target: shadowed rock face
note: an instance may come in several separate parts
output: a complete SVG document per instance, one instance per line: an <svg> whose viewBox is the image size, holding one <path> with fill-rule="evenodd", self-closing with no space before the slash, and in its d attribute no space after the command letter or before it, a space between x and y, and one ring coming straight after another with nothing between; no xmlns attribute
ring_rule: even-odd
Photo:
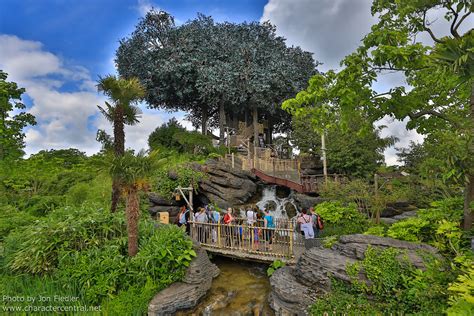
<svg viewBox="0 0 474 316"><path fill-rule="evenodd" d="M221 208L231 207L244 204L257 192L257 178L252 173L237 168L232 169L230 165L215 160L211 160L202 166L195 166L201 171L205 172L207 177L199 183L199 193L205 196L209 201L213 201Z"/></svg>
<svg viewBox="0 0 474 316"><path fill-rule="evenodd" d="M425 244L419 244L396 240L391 238L368 235L356 234L352 235L341 236L338 242L330 249L318 247L309 249L303 253L294 267L287 267L277 270L270 279L272 290L270 297L270 305L275 311L277 315L307 315L306 310L317 298L331 291L331 278L346 282L351 281L346 272L346 266L363 259L368 246L384 249L390 247L396 248L406 253L408 259L416 268L425 269L421 254L426 253L439 257L437 249ZM360 281L369 282L361 269L359 276Z"/></svg>
<svg viewBox="0 0 474 316"><path fill-rule="evenodd" d="M210 289L213 279L219 275L219 270L215 264L211 263L207 255L206 251L195 246L197 256L192 260L190 265L187 270L186 275L183 281L174 283L167 288L157 293L150 303L148 309L148 315L154 315L158 316L171 315L178 310L192 308L197 305L199 301L207 292Z"/></svg>

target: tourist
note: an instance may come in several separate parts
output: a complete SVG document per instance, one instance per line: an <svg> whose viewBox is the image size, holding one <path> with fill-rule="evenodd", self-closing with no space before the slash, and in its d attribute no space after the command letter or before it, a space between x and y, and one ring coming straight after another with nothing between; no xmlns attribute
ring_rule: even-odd
<svg viewBox="0 0 474 316"><path fill-rule="evenodd" d="M190 217L190 213L188 209L184 206L182 206L178 215L177 218L178 224L177 222L178 227L185 225L186 231L186 232L189 236L190 230L190 225L189 221Z"/></svg>
<svg viewBox="0 0 474 316"><path fill-rule="evenodd" d="M265 250L271 250L272 241L273 239L273 235L275 227L274 220L273 216L270 213L268 209L265 209L264 212L265 214L264 219L265 237L264 239L266 243L268 242L270 246Z"/></svg>
<svg viewBox="0 0 474 316"><path fill-rule="evenodd" d="M311 215L313 224L313 228L314 234L316 238L319 236L318 217L318 216L314 210L313 206L312 208L311 206L309 209L309 214Z"/></svg>
<svg viewBox="0 0 474 316"><path fill-rule="evenodd" d="M247 225L250 226L254 226L254 225L256 221L256 213L254 209L250 208L249 208L246 213L247 221Z"/></svg>
<svg viewBox="0 0 474 316"><path fill-rule="evenodd" d="M303 208L300 215L297 220L298 225L299 223L300 229L306 240L307 239L314 238L314 234L312 216L308 214L307 215L308 211L306 208Z"/></svg>
<svg viewBox="0 0 474 316"><path fill-rule="evenodd" d="M223 234L225 238L226 242L226 246L231 247L232 247L232 239L233 234L231 225L234 220L233 215L232 216L233 211L231 207L229 207L226 213L223 218L224 227L223 228Z"/></svg>
<svg viewBox="0 0 474 316"><path fill-rule="evenodd" d="M218 241L217 230L217 226L220 222L220 213L214 208L213 207L211 213L212 229L212 241L215 243L219 242Z"/></svg>
<svg viewBox="0 0 474 316"><path fill-rule="evenodd" d="M198 241L203 243L207 243L208 235L208 226L204 224L208 223L208 217L206 213L206 209L202 207L199 207L197 212L194 217L195 222L198 223L197 227L198 237Z"/></svg>

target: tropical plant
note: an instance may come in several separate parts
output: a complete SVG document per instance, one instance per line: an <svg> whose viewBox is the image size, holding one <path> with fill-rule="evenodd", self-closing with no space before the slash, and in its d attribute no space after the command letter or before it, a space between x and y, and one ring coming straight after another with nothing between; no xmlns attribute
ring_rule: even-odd
<svg viewBox="0 0 474 316"><path fill-rule="evenodd" d="M103 93L110 98L112 104L106 101L104 107L98 106L99 110L104 116L113 126L113 142L114 152L116 156L120 156L124 154L125 148L125 136L124 125L133 125L139 122L140 109L135 104L145 96L145 91L138 79L134 78L129 79L119 78L113 75L109 75L99 79L97 86L99 91ZM111 211L115 213L120 195L120 187L118 181L114 177L112 185L112 196ZM99 131L102 138L106 137L103 131Z"/></svg>
<svg viewBox="0 0 474 316"><path fill-rule="evenodd" d="M135 155L132 152L128 151L121 156L114 156L110 169L110 173L113 179L116 179L122 189L122 193L125 197L126 201L126 210L125 210L127 221L128 243L128 252L129 256L135 256L138 251L138 227L140 212L140 202L139 191L148 191L149 187L149 183L147 179L152 172L156 164L162 161L153 159L154 154L153 152L147 157L143 151Z"/></svg>

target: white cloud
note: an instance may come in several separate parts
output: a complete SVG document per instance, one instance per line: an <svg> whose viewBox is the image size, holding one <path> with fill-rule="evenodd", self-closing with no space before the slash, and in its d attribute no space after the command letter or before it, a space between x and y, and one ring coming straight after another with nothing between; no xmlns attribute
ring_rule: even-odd
<svg viewBox="0 0 474 316"><path fill-rule="evenodd" d="M159 7L155 5L149 0L138 0L137 7L138 10L142 16L145 16L147 12L154 8L159 11Z"/></svg>
<svg viewBox="0 0 474 316"><path fill-rule="evenodd" d="M77 148L89 154L97 152L100 148L100 144L96 142L95 137L98 128L105 129L111 134L111 125L99 113L97 106L104 103L105 98L97 93L95 85L88 70L80 65L69 65L59 57L45 50L40 42L25 40L9 35L0 35L0 68L9 74L8 80L17 82L20 87L25 87L27 96L33 101L28 111L35 116L38 124L25 130L26 151L28 155L43 149L52 149ZM164 122L164 117L170 116L163 111L145 110L140 121L137 125L126 128L126 146L138 150L147 147L147 138L150 132ZM68 91L61 90L66 83L68 87ZM178 119L182 119L183 115L178 113Z"/></svg>

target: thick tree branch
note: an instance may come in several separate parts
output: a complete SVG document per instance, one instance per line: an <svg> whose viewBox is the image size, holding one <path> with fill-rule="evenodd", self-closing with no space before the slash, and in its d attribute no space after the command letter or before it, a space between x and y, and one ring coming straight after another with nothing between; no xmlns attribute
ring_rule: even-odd
<svg viewBox="0 0 474 316"><path fill-rule="evenodd" d="M467 12L465 15L464 14L461 18L454 28L454 29L456 32L457 34L457 30L462 23L471 13L471 11Z"/></svg>
<svg viewBox="0 0 474 316"><path fill-rule="evenodd" d="M457 12L453 9L451 5L449 3L448 7L453 14L454 16L454 18L451 24L450 29L451 34L456 38L458 38L460 37L455 28L457 20L459 16Z"/></svg>
<svg viewBox="0 0 474 316"><path fill-rule="evenodd" d="M427 26L426 21L426 11L424 11L423 16L423 27L429 34L434 41L438 43L443 43L445 42L437 38L429 27Z"/></svg>

